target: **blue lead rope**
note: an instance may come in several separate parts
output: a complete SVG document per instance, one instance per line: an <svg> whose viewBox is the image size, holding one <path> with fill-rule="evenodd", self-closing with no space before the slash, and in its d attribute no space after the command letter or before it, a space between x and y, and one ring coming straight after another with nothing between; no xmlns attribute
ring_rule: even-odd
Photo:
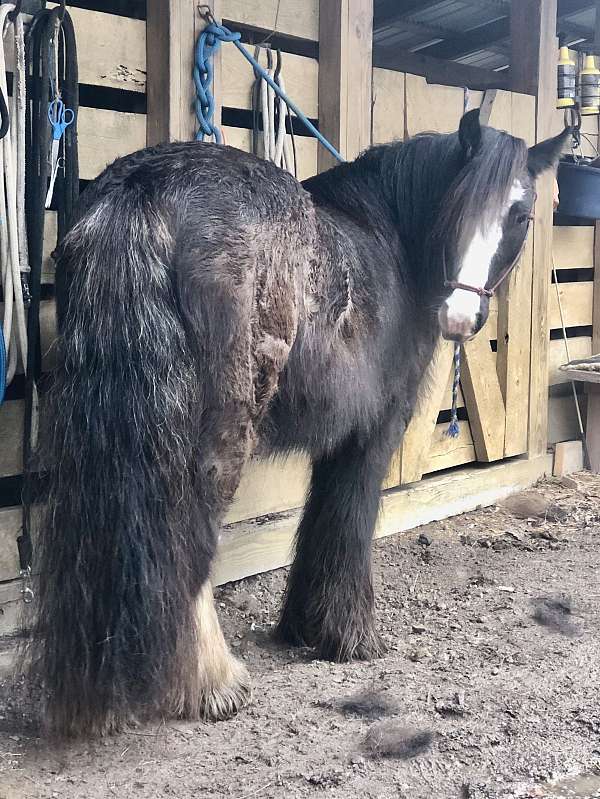
<svg viewBox="0 0 600 799"><path fill-rule="evenodd" d="M446 433L447 436L454 438L458 437L459 433L459 426L457 410L458 392L460 381L460 344L456 343L454 347L454 374L452 388L452 403L450 424Z"/></svg>
<svg viewBox="0 0 600 799"><path fill-rule="evenodd" d="M214 74L212 59L222 42L232 42L254 69L285 103L290 110L296 115L315 138L341 163L345 160L333 146L317 129L260 64L240 42L241 34L211 21L200 35L196 47L194 75L197 97L195 104L195 109L199 124L199 128L196 138L200 140L212 135L217 143L222 143L222 133L213 121L214 111L214 98L211 91L211 86Z"/></svg>

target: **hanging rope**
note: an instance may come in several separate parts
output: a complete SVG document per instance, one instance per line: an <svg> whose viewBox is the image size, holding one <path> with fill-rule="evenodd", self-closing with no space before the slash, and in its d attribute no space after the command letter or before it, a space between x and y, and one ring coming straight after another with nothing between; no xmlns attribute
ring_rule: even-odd
<svg viewBox="0 0 600 799"><path fill-rule="evenodd" d="M284 100L276 96L274 91L255 70L256 79L252 92L253 116L253 152L274 163L279 167L296 176L296 155L291 116ZM282 69L282 55L279 49L275 51L276 60L273 68L273 52L270 47L265 47L267 62L267 72L285 94L285 87ZM262 45L257 45L254 52L254 58L259 62ZM259 118L262 122L262 127L259 126Z"/></svg>
<svg viewBox="0 0 600 799"><path fill-rule="evenodd" d="M27 33L25 58L30 90L26 110L26 210L28 243L31 269L30 280L31 299L27 322L28 352L26 373L23 454L25 478L23 500L23 527L18 542L21 573L24 582L23 593L25 601L31 601L32 593L29 583L32 555L31 526L31 510L33 499L29 491L33 485L33 454L37 433L38 382L41 374L41 356L39 319L40 309L46 201L51 173L52 141L51 119L55 101L59 100L73 112L73 123L65 127L58 150L53 201L57 211L58 241L62 239L70 224L79 189L77 133L78 89L77 51L73 24L63 1L60 6L50 9L43 9L34 16Z"/></svg>
<svg viewBox="0 0 600 799"><path fill-rule="evenodd" d="M0 145L0 169L2 176L0 188L0 214L5 222L0 229L0 257L4 303L0 365L0 402L4 396L5 386L12 382L19 363L26 367L28 350L24 290L27 284L28 262L24 204L25 184L25 94L26 90L24 29L21 16L14 12L19 10L15 5L5 4L0 7L0 95L7 97L5 44L12 39L15 67L13 95L8 102L8 130Z"/></svg>
<svg viewBox="0 0 600 799"><path fill-rule="evenodd" d="M209 22L198 38L194 70L194 78L197 96L195 107L199 125L196 139L203 140L207 136L214 136L216 143L222 143L222 133L214 123L214 99L211 88L214 73L212 58L222 42L232 42L244 57L284 103L302 122L312 135L341 163L344 159L328 140L324 137L255 58L248 51L240 42L241 34L230 30L216 22L208 6L199 6L199 12Z"/></svg>

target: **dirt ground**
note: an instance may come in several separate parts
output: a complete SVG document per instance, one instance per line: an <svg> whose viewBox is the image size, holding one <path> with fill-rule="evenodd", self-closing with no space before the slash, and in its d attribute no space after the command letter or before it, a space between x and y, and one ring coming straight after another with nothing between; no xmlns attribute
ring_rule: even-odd
<svg viewBox="0 0 600 799"><path fill-rule="evenodd" d="M372 663L335 664L313 660L310 651L281 648L269 640L287 572L281 570L218 588L217 601L226 636L253 674L255 703L233 720L217 723L155 725L105 740L59 747L32 734L35 711L6 681L0 688L0 798L135 799L222 797L268 799L312 797L383 799L499 799L503 797L600 797L600 706L598 693L600 649L600 478L582 474L573 479L545 481L515 506L484 509L377 542L374 555L378 624L389 646L389 655Z"/></svg>

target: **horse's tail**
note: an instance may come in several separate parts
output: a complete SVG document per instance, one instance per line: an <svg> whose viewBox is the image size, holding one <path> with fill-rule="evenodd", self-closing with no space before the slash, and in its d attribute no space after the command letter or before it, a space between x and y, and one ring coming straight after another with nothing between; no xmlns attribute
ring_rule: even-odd
<svg viewBox="0 0 600 799"><path fill-rule="evenodd" d="M174 242L171 220L133 186L97 200L66 237L60 251L58 268L69 284L68 301L61 309L60 364L51 390L40 452L49 476L38 540L39 603L33 638L32 667L48 689L47 719L53 729L66 734L102 733L157 712L181 712L198 667L197 628L194 616L194 600L207 577L217 538L199 488L194 453L200 428L201 402L198 373L179 311L172 265Z"/></svg>

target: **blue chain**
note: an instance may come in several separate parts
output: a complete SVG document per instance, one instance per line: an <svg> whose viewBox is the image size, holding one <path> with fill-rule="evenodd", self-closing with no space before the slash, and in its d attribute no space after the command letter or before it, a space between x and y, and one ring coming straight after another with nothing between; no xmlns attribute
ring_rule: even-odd
<svg viewBox="0 0 600 799"><path fill-rule="evenodd" d="M195 111L199 124L199 129L196 135L196 140L204 140L205 136L213 136L216 143L221 144L223 140L221 131L213 122L215 102L211 89L214 75L213 58L221 45L221 41L235 41L241 38L241 34L232 32L211 21L199 36L196 46L193 75L196 91Z"/></svg>
<svg viewBox="0 0 600 799"><path fill-rule="evenodd" d="M200 35L197 43L194 70L194 79L197 97L195 104L196 113L200 127L196 137L200 141L206 136L214 136L216 143L222 143L222 134L218 127L213 124L214 106L214 98L210 89L213 78L212 58L222 42L232 42L253 68L284 101L288 107L302 122L309 131L338 161L343 162L344 158L317 129L259 63L240 42L241 34L216 23L212 18L208 17L209 23Z"/></svg>
<svg viewBox="0 0 600 799"><path fill-rule="evenodd" d="M456 343L454 349L454 375L452 389L452 397L451 420L446 435L455 439L459 434L459 426L457 410L458 392L460 381L460 344Z"/></svg>

